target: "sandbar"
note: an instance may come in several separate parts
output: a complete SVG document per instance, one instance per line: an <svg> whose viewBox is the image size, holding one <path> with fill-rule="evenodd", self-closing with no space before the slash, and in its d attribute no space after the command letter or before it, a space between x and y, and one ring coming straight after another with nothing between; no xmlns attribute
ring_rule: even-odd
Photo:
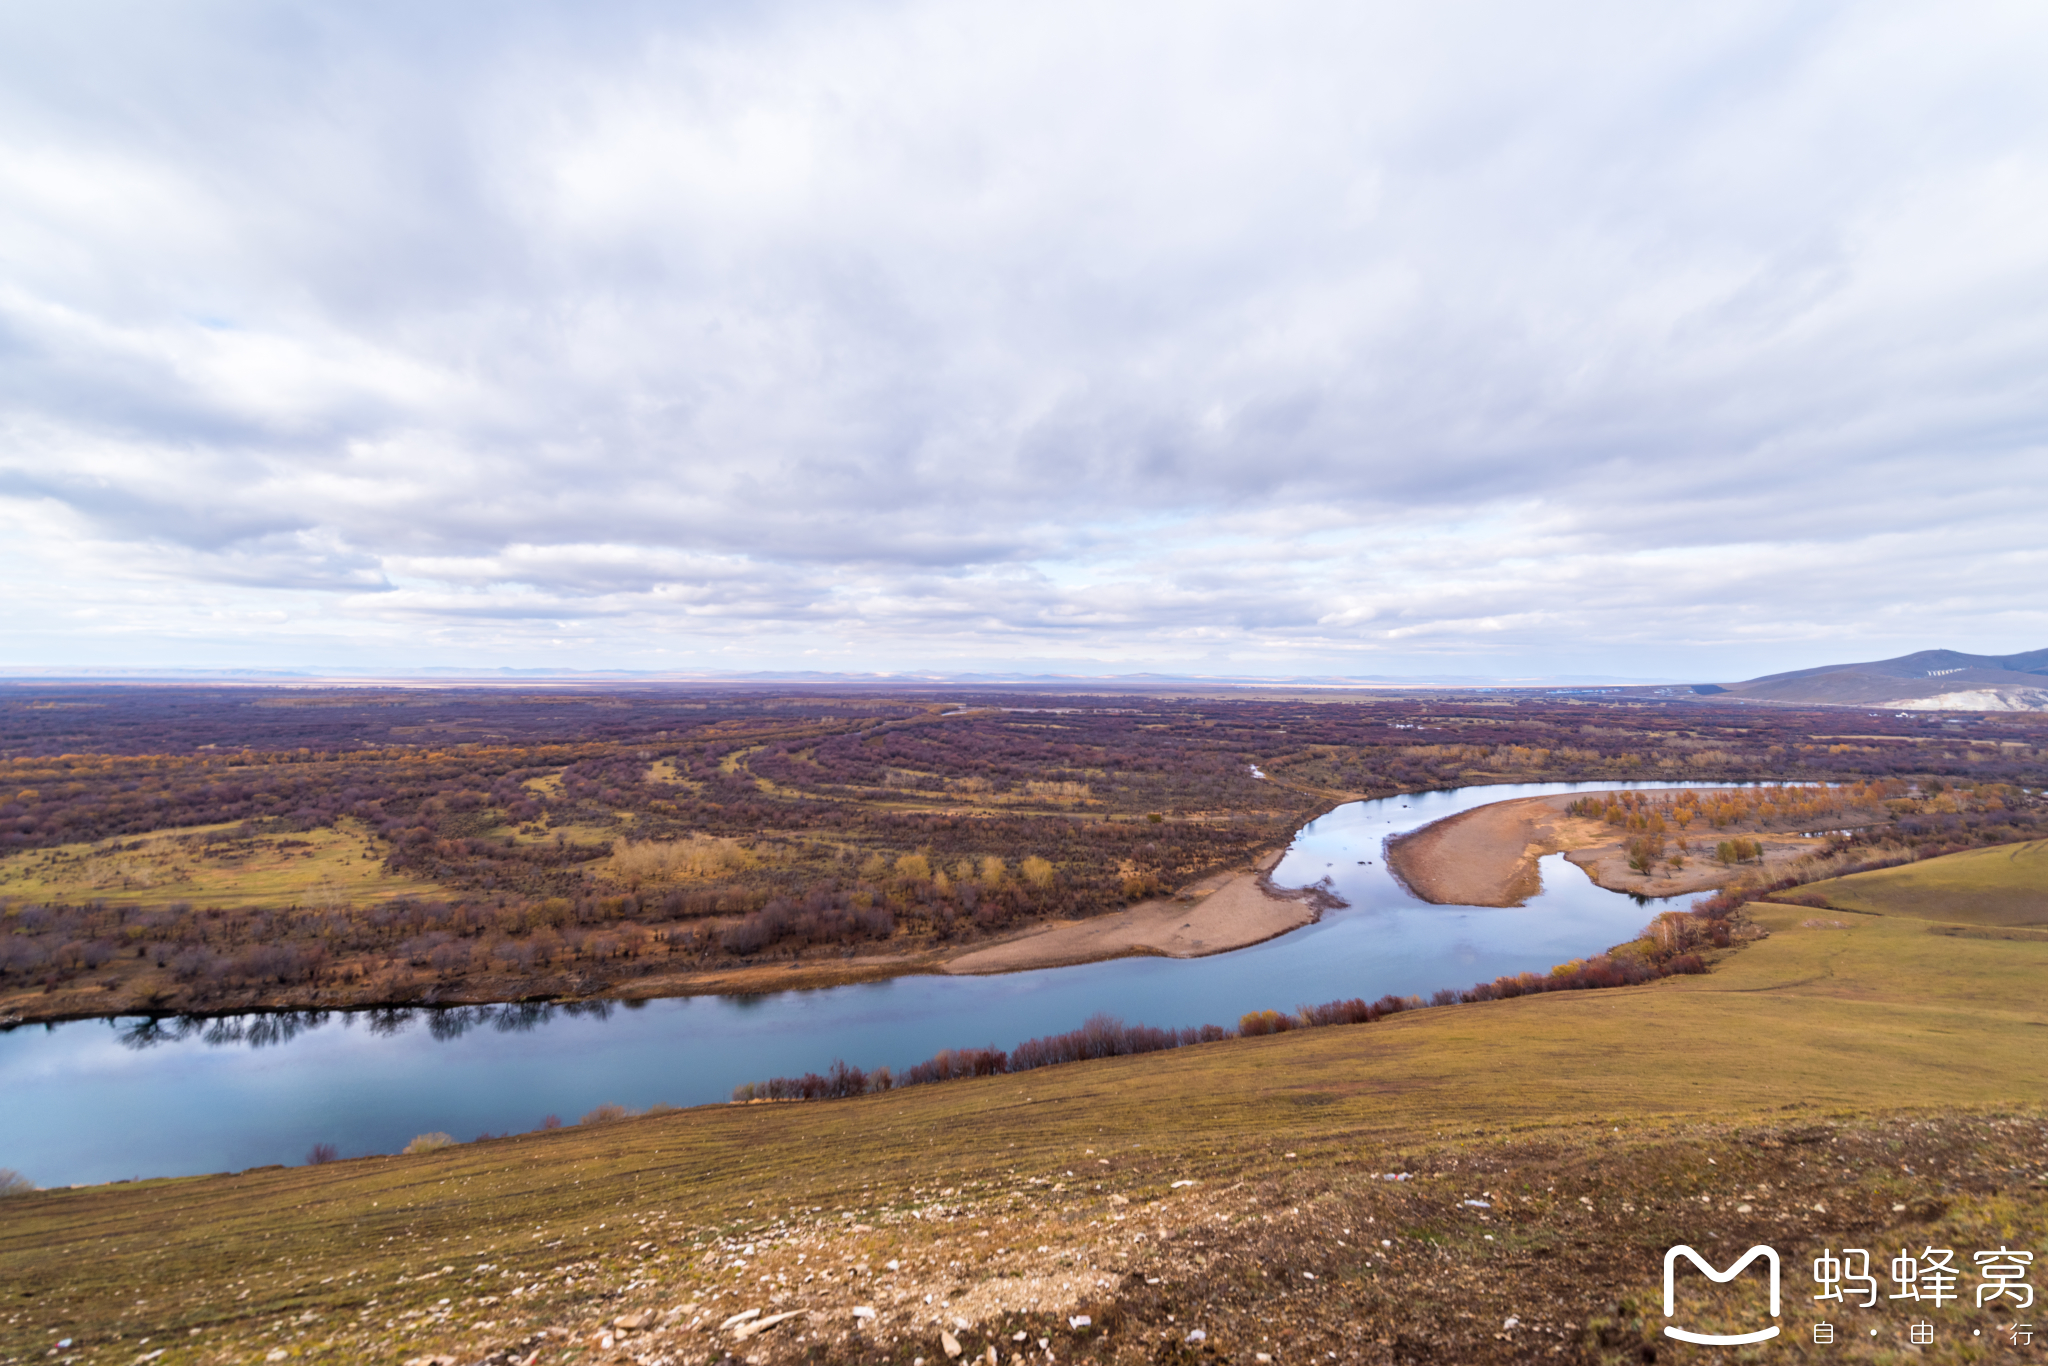
<svg viewBox="0 0 2048 1366"><path fill-rule="evenodd" d="M1142 902L1118 912L1082 920L1063 921L1035 929L1003 942L978 948L942 963L942 971L955 974L988 974L1067 965L1130 956L1200 957L1254 945L1316 921L1325 907L1340 903L1319 887L1290 891L1273 888L1267 876L1284 851L1268 855L1257 868L1213 876L1173 897Z"/></svg>
<svg viewBox="0 0 2048 1366"><path fill-rule="evenodd" d="M1601 819L1570 816L1564 808L1588 792L1504 800L1454 815L1387 842L1388 866L1414 896L1433 904L1505 907L1520 906L1542 889L1538 858L1561 851L1603 888L1657 898L1714 890L1732 881L1737 871L1708 857L1694 857L1682 868L1661 867L1655 876L1646 876L1629 867L1625 839ZM1750 835L1763 846L1762 869L1773 870L1821 847L1825 841L1798 835L1759 833Z"/></svg>

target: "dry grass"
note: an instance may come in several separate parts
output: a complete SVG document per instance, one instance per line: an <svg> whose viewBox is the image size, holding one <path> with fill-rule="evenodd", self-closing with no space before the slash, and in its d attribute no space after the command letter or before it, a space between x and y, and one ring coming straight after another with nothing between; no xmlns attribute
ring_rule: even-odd
<svg viewBox="0 0 2048 1366"><path fill-rule="evenodd" d="M1849 930L1802 928L1807 908L1753 907L1772 937L1727 957L1708 977L1407 1013L1370 1026L1314 1030L830 1103L712 1107L464 1145L422 1155L31 1195L9 1202L0 1231L0 1279L15 1293L0 1347L39 1356L61 1330L93 1345L85 1360L129 1361L144 1335L175 1350L163 1362L261 1360L277 1343L318 1361L390 1361L431 1349L466 1355L551 1323L591 1335L550 1344L545 1362L595 1345L595 1324L642 1302L659 1306L731 1292L727 1310L789 1288L746 1294L765 1265L737 1244L800 1224L817 1260L788 1270L905 1256L933 1269L930 1290L996 1315L1021 1251L1046 1264L1030 1276L1101 1262L1131 1349L1170 1312L1245 1313L1244 1326L1322 1323L1275 1281L1214 1279L1240 1258L1324 1257L1355 1280L1357 1315L1413 1313L1456 1268L1430 1247L1452 1247L1482 1271L1484 1257L1533 1254L1528 1239L1491 1243L1442 1212L1511 1178L1480 1175L1480 1159L1541 1167L1601 1205L1596 1219L1562 1198L1544 1206L1561 1258L1473 1285L1474 1305L1548 1284L1558 1333L1616 1333L1615 1281L1643 1300L1643 1240L1673 1228L1608 1213L1611 1201L1646 1201L1678 1170L1712 1181L1707 1154L1734 1180L1729 1134L1744 1125L1830 1125L1905 1108L1926 1115L2038 1106L2048 1089L2041 982L2048 944L1944 937L1917 920L1857 917ZM1348 1218L1399 1219L1412 1295L1394 1295L1398 1259L1293 1240L1264 1249L1264 1224L1226 1236L1207 1205L1171 1205L1177 1179L1255 1196L1276 1220L1342 1194ZM1928 1164L1912 1177L1889 1165L1857 1176L1910 1204L1954 1179ZM1163 1239L1105 1244L1113 1191ZM1426 1191L1381 1197L1365 1176L1399 1166L1437 1173ZM2042 1198L1971 1214L2037 1237ZM900 1348L831 1347L825 1359L898 1359L933 1346L904 1336ZM1414 1359L1514 1360L1489 1331L1453 1353ZM1202 1261L1209 1289L1161 1279L1176 1256ZM1821 1180L1800 1151L1786 1152L1770 1181ZM936 1201L959 1209L937 1222L909 1214ZM729 1233L731 1251L708 1264L700 1254ZM763 1340L772 1353L798 1352L797 1338ZM1598 1342L1561 1359L1602 1360ZM1052 1332L1045 1313L1017 1325ZM1447 1310L1438 1329L1467 1333Z"/></svg>
<svg viewBox="0 0 2048 1366"><path fill-rule="evenodd" d="M180 901L225 908L309 906L327 910L371 904L397 896L445 895L433 882L390 873L382 864L386 846L351 819L333 827L294 834L228 838L231 826L195 827L18 853L0 860L0 896L20 902L103 902L117 906L158 906Z"/></svg>
<svg viewBox="0 0 2048 1366"><path fill-rule="evenodd" d="M1978 926L2048 925L2048 841L2038 841L1959 852L1904 866L1813 882L1797 889L1795 894L1819 894L1836 908Z"/></svg>

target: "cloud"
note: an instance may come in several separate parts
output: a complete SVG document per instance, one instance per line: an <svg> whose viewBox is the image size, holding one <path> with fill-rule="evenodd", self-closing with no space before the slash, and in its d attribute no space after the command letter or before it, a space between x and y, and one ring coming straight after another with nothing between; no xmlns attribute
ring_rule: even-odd
<svg viewBox="0 0 2048 1366"><path fill-rule="evenodd" d="M824 650L849 668L1076 654L1148 665L1243 657L1356 673L1433 661L1736 674L1895 647L2023 648L2048 637L2030 582L2044 501L2048 171L2035 13L1986 6L1962 22L1896 4L1658 12L1601 3L1532 12L1496 7L780 5L698 12L635 5L327 9L225 4L146 15L87 4L0 17L0 510L18 530L4 619L24 663L99 656L483 663L735 660L776 667Z"/></svg>

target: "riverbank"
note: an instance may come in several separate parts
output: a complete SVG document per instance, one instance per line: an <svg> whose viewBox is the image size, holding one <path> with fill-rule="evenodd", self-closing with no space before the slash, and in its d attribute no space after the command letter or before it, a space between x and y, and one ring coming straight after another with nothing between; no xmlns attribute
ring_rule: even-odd
<svg viewBox="0 0 2048 1366"><path fill-rule="evenodd" d="M1431 904L1518 907L1542 890L1538 859L1561 852L1599 886L1611 890L1655 899L1714 890L1729 882L1734 870L1702 852L1678 867L1664 861L1647 874L1631 866L1627 838L1601 818L1571 815L1567 807L1603 793L1570 793L1514 799L1476 808L1387 841L1388 866L1412 893ZM1745 866L1768 875L1825 846L1826 840L1792 833L1757 832L1749 836L1761 849L1757 860Z"/></svg>

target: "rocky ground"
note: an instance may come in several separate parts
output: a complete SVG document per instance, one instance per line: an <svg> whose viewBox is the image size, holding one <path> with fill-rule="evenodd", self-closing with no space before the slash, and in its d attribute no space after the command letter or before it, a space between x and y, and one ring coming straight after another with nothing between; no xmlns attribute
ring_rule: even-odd
<svg viewBox="0 0 2048 1366"><path fill-rule="evenodd" d="M946 1363L1720 1361L1751 1359L1661 1337L1660 1258L1670 1243L1689 1242L1721 1266L1754 1243L1773 1244L1785 1258L1784 1331L1772 1359L1846 1361L2032 1360L2037 1349L2006 1343L2025 1315L1962 1300L1932 1312L1816 1306L1808 1266L1822 1247L1955 1248L1964 1267L1978 1247L2042 1248L2048 1222L2048 1118L2034 1114L1805 1121L1779 1125L1446 1134L1404 1151L1223 1152L1178 1162L1082 1148L1059 1165L960 1186L876 1181L871 1202L850 1208L750 1208L716 1228L675 1221L653 1200L589 1231L574 1255L482 1261L457 1256L390 1284L362 1283L347 1310L223 1322L169 1339L79 1342L68 1352L16 1336L4 1360L213 1362L362 1361L422 1366L850 1362ZM1720 1291L1697 1278L1687 1289L1699 1328L1724 1332L1760 1312L1760 1284ZM347 1278L353 1251L336 1247L321 1274ZM1840 1330L1839 1347L1811 1343L1822 1314ZM1935 1343L1907 1343L1912 1321L1934 1323Z"/></svg>

